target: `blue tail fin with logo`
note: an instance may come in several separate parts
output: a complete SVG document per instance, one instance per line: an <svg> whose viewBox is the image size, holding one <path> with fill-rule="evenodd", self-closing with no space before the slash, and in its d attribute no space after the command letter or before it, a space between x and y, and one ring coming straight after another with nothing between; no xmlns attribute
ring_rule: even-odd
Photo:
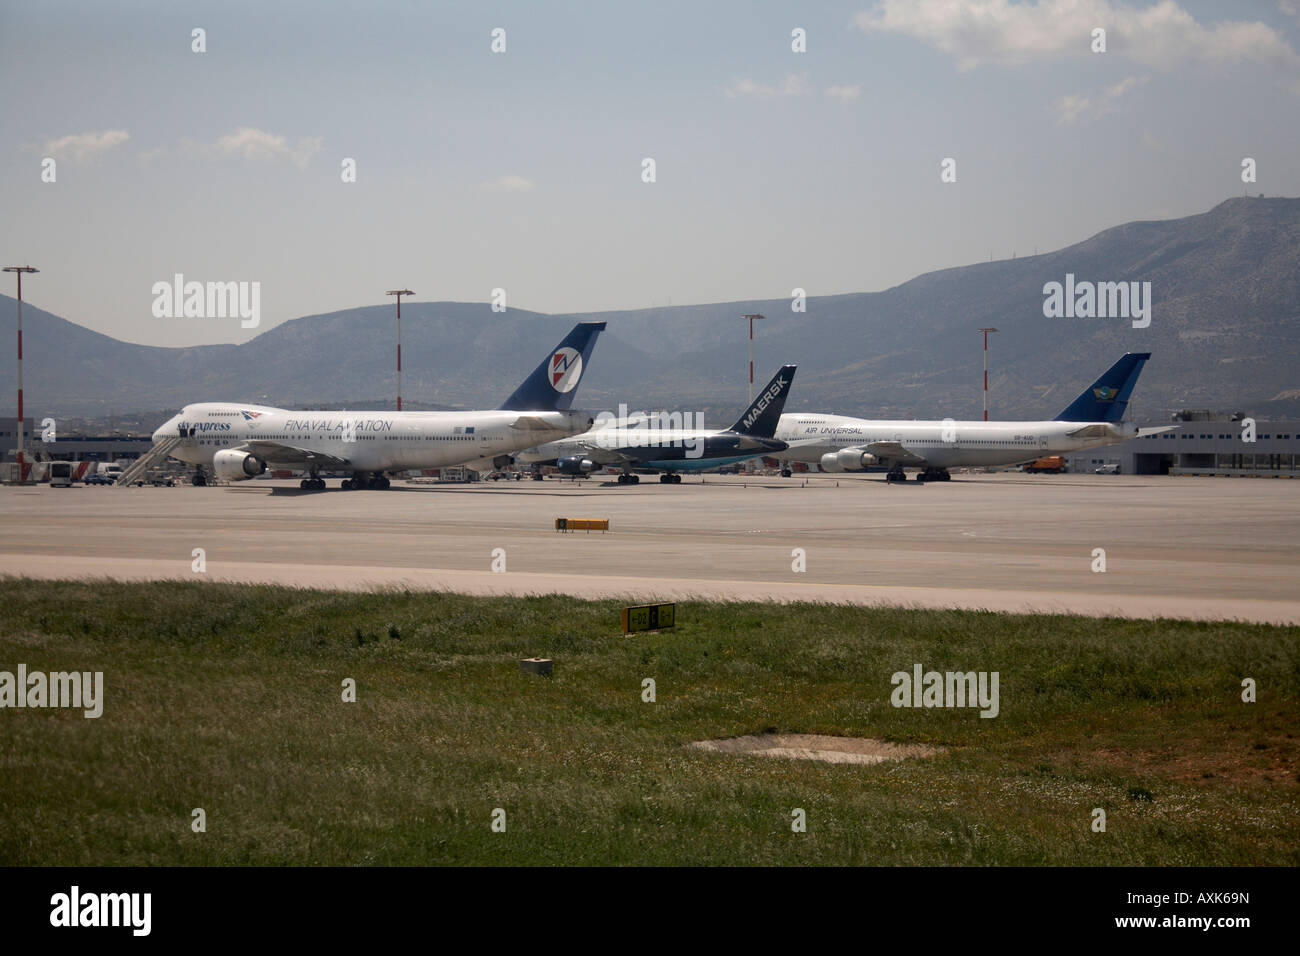
<svg viewBox="0 0 1300 956"><path fill-rule="evenodd" d="M605 322L579 323L557 346L548 353L547 357L498 409L515 411L544 411L569 409L586 368L599 333L607 327Z"/></svg>
<svg viewBox="0 0 1300 956"><path fill-rule="evenodd" d="M793 365L785 365L778 371L749 406L744 413L729 430L735 432L753 437L772 438L783 410L797 366Z"/></svg>
<svg viewBox="0 0 1300 956"><path fill-rule="evenodd" d="M1144 364L1150 357L1151 353L1126 353L1054 419L1058 421L1083 422L1122 422L1128 402Z"/></svg>

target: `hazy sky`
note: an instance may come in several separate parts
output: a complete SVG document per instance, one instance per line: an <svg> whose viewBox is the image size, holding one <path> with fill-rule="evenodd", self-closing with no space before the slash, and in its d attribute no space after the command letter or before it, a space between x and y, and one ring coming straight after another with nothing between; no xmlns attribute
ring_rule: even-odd
<svg viewBox="0 0 1300 956"><path fill-rule="evenodd" d="M1300 1L1211 3L1103 0L822 2L408 2L0 2L0 260L43 270L25 284L25 298L75 322L128 341L164 345L243 341L287 318L386 301L384 290L410 286L421 300L484 301L504 287L510 307L571 312L730 300L880 290L935 269L1058 248L1125 221L1197 214L1242 191L1242 157L1258 161L1253 194L1300 195ZM154 318L152 286L180 272L189 280L261 282L261 327L244 330L237 319ZM940 161L955 158L957 182L940 182ZM1106 28L1106 53L1091 52L1093 28ZM356 183L340 181L344 158L356 160ZM192 52L192 29L206 31L206 53ZM43 158L55 158L56 182L42 182ZM642 182L642 159L655 159L656 182ZM806 30L806 53L792 51L793 29ZM505 29L505 53L492 52L492 30Z"/></svg>

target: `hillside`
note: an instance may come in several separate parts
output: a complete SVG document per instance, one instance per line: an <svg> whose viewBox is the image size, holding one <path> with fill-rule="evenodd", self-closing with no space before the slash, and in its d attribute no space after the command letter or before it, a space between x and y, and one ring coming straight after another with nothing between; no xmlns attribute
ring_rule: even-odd
<svg viewBox="0 0 1300 956"><path fill-rule="evenodd" d="M1181 407L1231 408L1273 418L1300 414L1300 199L1234 198L1200 215L1173 220L1127 223L1052 253L936 271L881 292L809 298L806 314L791 313L789 300L753 301L578 315L547 315L514 309L499 315L483 304L439 302L403 303L404 394L411 403L482 406L500 402L576 319L606 319L611 325L597 348L580 403L590 408L677 406L725 415L744 403L747 342L743 312L759 311L769 318L758 325L756 377L787 361L802 366L790 407L883 417L979 417L980 325L1000 328L991 339L991 411L995 417L1052 416L1122 351L1153 351L1133 406L1140 418L1162 418ZM123 343L28 305L23 308L28 406L35 414L90 415L173 408L197 400L245 400L288 405L321 404L368 395L381 408L393 395L392 303L294 319L242 345L160 349ZM1154 306L1150 327L1135 330L1127 319L1044 318L1042 286L1069 273L1081 281L1150 281ZM8 359L0 370L0 392L13 394L14 366ZM6 328L12 329L14 300L0 295Z"/></svg>

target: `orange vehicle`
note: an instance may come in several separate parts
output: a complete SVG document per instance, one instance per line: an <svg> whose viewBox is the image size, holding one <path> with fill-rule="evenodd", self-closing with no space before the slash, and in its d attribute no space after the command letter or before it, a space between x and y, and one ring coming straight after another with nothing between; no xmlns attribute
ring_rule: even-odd
<svg viewBox="0 0 1300 956"><path fill-rule="evenodd" d="M1046 456L1024 465L1022 470L1027 473L1063 473L1066 469L1066 464L1063 456Z"/></svg>

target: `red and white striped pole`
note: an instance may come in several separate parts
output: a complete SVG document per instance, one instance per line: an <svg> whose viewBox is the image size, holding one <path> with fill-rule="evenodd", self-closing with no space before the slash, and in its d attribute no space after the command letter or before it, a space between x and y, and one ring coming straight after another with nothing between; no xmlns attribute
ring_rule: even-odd
<svg viewBox="0 0 1300 956"><path fill-rule="evenodd" d="M22 297L21 278L23 273L36 273L40 271L30 266L14 267L4 267L3 271L17 273L17 436L17 450L18 482L25 481L24 462L24 416L22 362Z"/></svg>
<svg viewBox="0 0 1300 956"><path fill-rule="evenodd" d="M402 368L401 363L400 318L400 303L402 295L414 295L412 291L408 289L402 290L390 290L386 294L397 296L397 308L397 411L402 411L402 401L401 394L402 390L401 381Z"/></svg>

